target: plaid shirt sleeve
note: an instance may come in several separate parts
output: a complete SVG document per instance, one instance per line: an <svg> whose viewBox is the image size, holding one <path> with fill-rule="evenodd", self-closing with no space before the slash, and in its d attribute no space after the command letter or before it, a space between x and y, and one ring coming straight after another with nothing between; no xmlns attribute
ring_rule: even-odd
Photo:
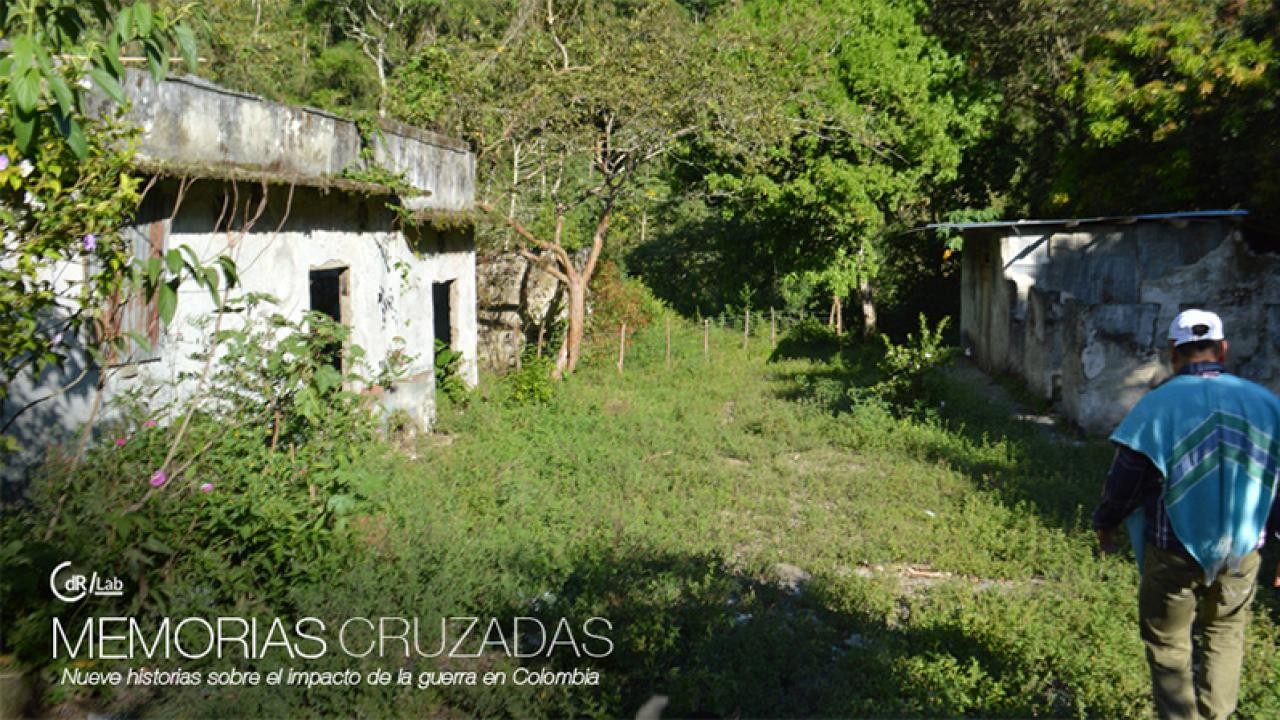
<svg viewBox="0 0 1280 720"><path fill-rule="evenodd" d="M1271 510L1266 527L1265 536L1265 540L1280 540L1280 494L1278 494L1273 502Z"/></svg>
<svg viewBox="0 0 1280 720"><path fill-rule="evenodd" d="M1101 500L1093 514L1093 526L1095 530L1109 530L1118 526L1151 495L1160 493L1161 477L1149 458L1125 446L1119 445L1107 476Z"/></svg>

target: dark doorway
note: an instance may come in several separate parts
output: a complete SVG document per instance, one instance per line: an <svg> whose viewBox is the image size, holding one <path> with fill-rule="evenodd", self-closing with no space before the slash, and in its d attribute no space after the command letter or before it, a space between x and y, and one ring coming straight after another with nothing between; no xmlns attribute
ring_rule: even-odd
<svg viewBox="0 0 1280 720"><path fill-rule="evenodd" d="M310 304L312 311L324 314L341 324L347 324L346 312L348 292L348 268L338 267L310 271ZM334 341L321 349L323 361L340 371L342 370L342 345Z"/></svg>
<svg viewBox="0 0 1280 720"><path fill-rule="evenodd" d="M434 320L434 338L452 348L452 325L451 300L453 281L432 283L432 296Z"/></svg>

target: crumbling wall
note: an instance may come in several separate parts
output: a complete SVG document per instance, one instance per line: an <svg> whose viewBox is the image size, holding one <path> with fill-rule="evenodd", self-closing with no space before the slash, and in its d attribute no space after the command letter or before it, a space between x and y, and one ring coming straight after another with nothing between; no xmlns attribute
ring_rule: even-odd
<svg viewBox="0 0 1280 720"><path fill-rule="evenodd" d="M1185 223L1151 222L1069 228L1052 226L1032 235L985 230L968 235L962 265L962 342L983 370L1018 374L1037 395L1058 400L1065 415L1090 432L1108 433L1140 397L1168 376L1165 330L1179 310L1198 306L1221 314L1230 343L1229 370L1280 391L1280 257L1255 255L1247 248L1236 225L1223 221Z"/></svg>
<svg viewBox="0 0 1280 720"><path fill-rule="evenodd" d="M563 288L557 279L518 253L504 253L477 258L476 270L478 345L477 354L481 365L490 371L501 372L518 367L521 353L529 343L544 342L544 352L552 353L550 332L564 311Z"/></svg>
<svg viewBox="0 0 1280 720"><path fill-rule="evenodd" d="M145 72L129 71L124 88L132 103L125 118L144 130L136 153L143 164L200 177L203 172L258 172L287 183L291 177L312 184L325 179L341 179L346 172L367 169L369 160L360 152L367 141L371 146L374 163L401 175L422 194L403 199L409 209L467 210L473 207L475 179L474 156L464 142L398 123L382 122L379 133L365 139L354 122L317 109L275 103L256 96L231 90L192 76L173 77L157 84Z"/></svg>
<svg viewBox="0 0 1280 720"><path fill-rule="evenodd" d="M352 343L362 346L372 372L401 344L412 358L405 381L378 395L383 406L404 410L425 425L434 415L434 368L433 283L448 283L452 346L463 355L461 374L472 385L477 381L475 253L472 235L444 221L465 219L474 202L474 158L464 143L410 127L386 123L375 137L363 137L355 123L314 109L278 104L189 77L155 83L146 74L131 71L124 87L132 102L126 118L142 127L136 157L142 171L166 177L149 188L146 203L122 234L139 241L135 251L159 253L186 244L208 262L224 252L237 260L242 291L269 293L278 299L277 311L295 320L311 307L311 271L347 268L350 294L345 300ZM50 396L16 419L10 429L30 452L0 470L7 479L38 461L44 447L65 439L90 417L98 371L75 351L69 373L53 371L14 382L0 424L8 422L23 404ZM206 344L207 334L193 324L214 309L209 295L188 282L180 288L177 315L160 333L146 357L135 357L110 373L104 396L132 388L161 387L160 392L189 392L193 384L175 385L184 374L200 370L190 353ZM401 175L415 191L393 198L387 188L352 179L346 171L367 169L371 161ZM388 207L394 201L428 222L412 224ZM52 270L76 278L78 263ZM223 313L224 328L239 322L236 313ZM87 365L83 380L59 393ZM434 215L443 218L439 230L430 221ZM101 113L104 98L90 102Z"/></svg>

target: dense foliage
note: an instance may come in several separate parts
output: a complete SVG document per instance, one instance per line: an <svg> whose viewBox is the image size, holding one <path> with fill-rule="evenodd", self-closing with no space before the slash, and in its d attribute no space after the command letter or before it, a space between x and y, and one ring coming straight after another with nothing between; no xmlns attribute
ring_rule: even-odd
<svg viewBox="0 0 1280 720"><path fill-rule="evenodd" d="M127 53L136 52L154 78L164 76L173 48L194 68L196 44L193 32L184 22L189 6L153 9L147 2L32 0L0 3L4 48L0 64L0 207L0 407L7 422L24 409L8 407L9 384L24 373L118 361L129 342L121 327L121 313L131 297L157 298L167 321L177 300L176 287L184 275L213 290L230 283L234 270L228 266L224 282L207 272L199 260L174 250L169 263L154 262L148 267L136 261L119 230L134 213L144 192L142 179L130 174L131 143L135 130L118 119ZM90 91L94 89L117 105L90 104ZM11 437L0 437L0 455L13 448ZM85 380L83 372L71 384Z"/></svg>
<svg viewBox="0 0 1280 720"><path fill-rule="evenodd" d="M970 91L999 99L999 108L978 148L967 157L953 191L956 210L990 207L1009 217L1088 215L1235 207L1246 207L1253 217L1245 229L1257 246L1280 249L1273 219L1280 210L1280 185L1273 175L1280 143L1275 95L1280 14L1273 3L1254 0L1161 3L1144 0L1006 0L978 4L954 0L933 0L929 25L949 49L968 58Z"/></svg>
<svg viewBox="0 0 1280 720"><path fill-rule="evenodd" d="M436 352L442 432L391 451L365 398L349 391L360 357L342 354L347 331L319 317L292 319L215 297L219 311L236 311L235 328L210 317L203 375L177 379L195 394L175 404L169 391L126 399L98 432L43 467L0 528L4 648L48 673L49 566L70 555L139 589L108 611L139 614L374 614L611 615L620 627L602 687L477 692L249 691L209 704L209 691L118 698L122 710L143 714L340 715L628 715L653 693L670 693L675 715L1145 715L1147 681L1131 619L1133 569L1118 558L1095 558L1082 509L1093 500L1109 448L1020 424L943 368L957 244L913 229L930 220L1248 206L1263 244L1280 213L1279 10L1267 0L473 0L210 0L199 9L181 0L0 0L0 225L0 401L17 374L64 364L81 341L101 366L124 337L111 324L132 291L152 298L169 318L184 276L217 295L235 283L235 268L223 262L222 277L180 247L159 258L133 258L118 232L146 189L129 171L131 127L87 107L90 91L118 100L125 55L161 75L176 49L196 71L229 86L356 117L365 129L384 117L459 135L477 152L481 252L523 252L566 280L571 321L546 337L567 350L526 353L522 369L472 395L458 381L458 354ZM1274 600L1255 620L1242 712L1271 717L1279 707ZM596 343L600 357L570 383L550 382L552 367L573 369L575 338ZM683 323L668 311L753 320L741 332ZM764 309L783 310L784 332L766 364ZM778 563L804 566L808 578L781 582ZM368 376L375 387L396 377L396 361ZM73 283L49 273L54 266L84 268ZM612 361L623 324L626 370ZM868 342L842 330L892 331ZM584 328L590 282L595 329Z"/></svg>
<svg viewBox="0 0 1280 720"><path fill-rule="evenodd" d="M936 219L1083 215L1243 206L1254 212L1249 232L1264 243L1280 200L1269 157L1280 150L1274 97L1277 11L1261 0L1157 3L1144 0L996 0L877 0L873 2L551 2L523 0L442 3L396 0L327 3L218 0L209 21L212 60L203 71L247 89L352 113L378 113L468 137L480 155L480 195L498 211L493 223L480 229L482 249L511 249L523 240L499 219L515 217L539 237L552 237L560 215L568 248L589 243L602 209L589 115L628 119L622 127L676 133L677 145L640 144L661 151L614 200L606 252L681 311L711 313L744 301L823 313L834 300L843 301L847 326L858 327L879 307L893 315L895 329L911 329L920 302L950 288L941 239L902 231ZM586 146L564 145L577 132Z"/></svg>
<svg viewBox="0 0 1280 720"><path fill-rule="evenodd" d="M0 586L0 601L6 608L5 643L21 660L44 666L51 657L49 619L64 609L43 592L52 564L64 558L120 577L137 591L100 612L149 618L235 609L251 615L294 612L293 588L321 582L342 565L346 519L358 505L362 483L378 464L377 421L364 398L343 387L358 377L360 351L352 345L342 352L349 330L320 314L292 322L256 299L248 298L240 327L215 331L206 352L218 354L218 362L195 396L174 404L172 388L147 388L115 398L96 442L82 459L68 453L50 458L31 483L18 512L6 512L0 534L7 579Z"/></svg>

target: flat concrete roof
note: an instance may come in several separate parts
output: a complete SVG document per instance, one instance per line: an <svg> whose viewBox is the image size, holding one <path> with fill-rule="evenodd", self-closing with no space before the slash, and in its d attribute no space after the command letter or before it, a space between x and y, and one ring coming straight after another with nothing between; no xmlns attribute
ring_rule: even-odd
<svg viewBox="0 0 1280 720"><path fill-rule="evenodd" d="M408 210L468 211L474 207L475 159L465 143L422 129L384 121L373 137L364 137L356 122L313 108L276 103L190 76L171 77L156 84L147 73L130 69L122 86L130 101L125 118L142 128L134 163L143 171L178 176L320 186L356 192L388 192L392 189L366 178L375 165L401 177L406 187L400 198ZM98 103L107 104L106 97L98 97Z"/></svg>

